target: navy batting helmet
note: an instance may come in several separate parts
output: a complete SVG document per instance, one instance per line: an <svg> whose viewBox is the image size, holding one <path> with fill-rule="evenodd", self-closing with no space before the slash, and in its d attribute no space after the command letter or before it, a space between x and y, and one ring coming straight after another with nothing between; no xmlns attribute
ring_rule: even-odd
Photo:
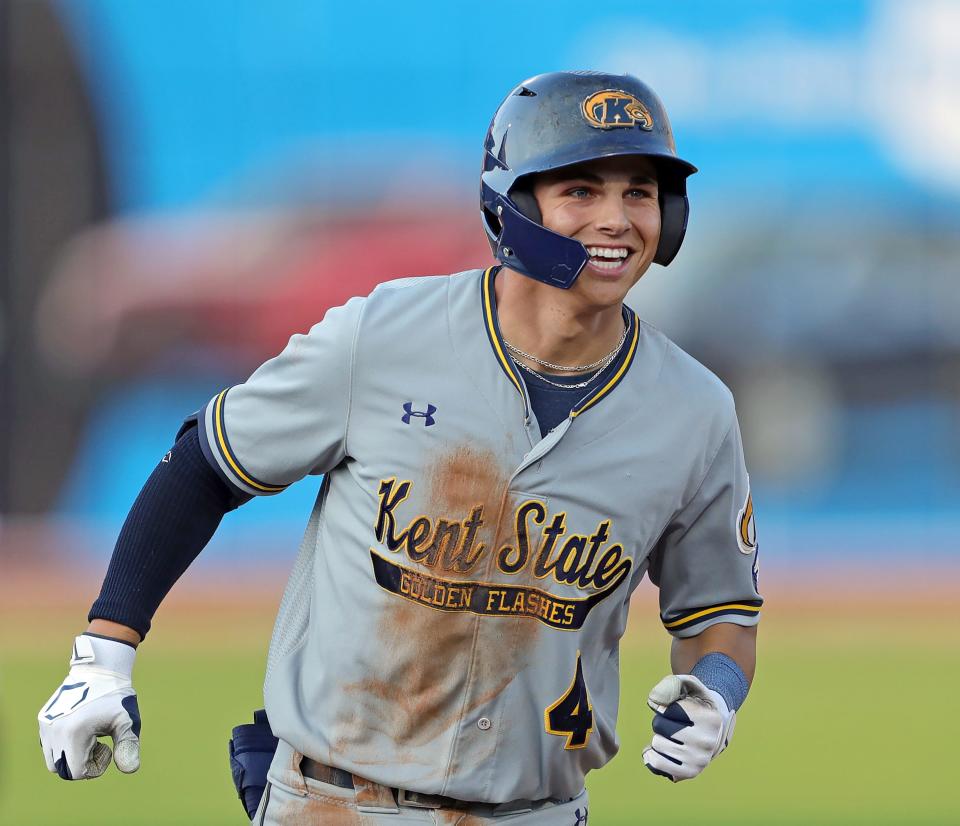
<svg viewBox="0 0 960 826"><path fill-rule="evenodd" d="M497 109L485 138L481 185L482 219L495 257L511 269L553 286L570 288L590 258L582 243L545 228L527 176L599 158L619 156L642 156L652 159L658 172L661 232L654 262L667 266L674 258L683 240L689 209L685 179L697 169L677 156L672 131L662 102L646 84L632 76L580 71L545 73L532 78L513 89Z"/></svg>

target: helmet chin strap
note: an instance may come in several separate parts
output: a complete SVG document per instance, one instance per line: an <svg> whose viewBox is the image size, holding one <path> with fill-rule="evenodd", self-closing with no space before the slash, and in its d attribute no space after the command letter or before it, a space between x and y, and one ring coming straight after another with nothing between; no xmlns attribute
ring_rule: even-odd
<svg viewBox="0 0 960 826"><path fill-rule="evenodd" d="M501 228L497 236L495 255L505 266L541 282L563 289L569 289L587 264L590 256L582 243L548 229L524 214L510 198L501 195L496 198L497 215Z"/></svg>

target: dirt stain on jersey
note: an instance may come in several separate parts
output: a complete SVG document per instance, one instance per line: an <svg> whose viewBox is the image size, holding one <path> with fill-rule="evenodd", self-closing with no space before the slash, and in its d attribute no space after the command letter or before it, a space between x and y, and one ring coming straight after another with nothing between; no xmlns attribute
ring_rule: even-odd
<svg viewBox="0 0 960 826"><path fill-rule="evenodd" d="M371 729L386 736L400 749L419 749L437 739L459 720L477 632L478 617L469 613L446 612L399 598L389 598L379 622L380 649L384 656L376 675L344 686L358 705L358 715L369 734ZM439 578L474 578L486 568L496 537L496 523L510 475L496 453L467 446L459 446L434 458L429 464L423 480L414 487L422 492L414 507L433 520L456 518L482 506L485 521L477 531L476 542L484 544L484 554L470 575L435 570L430 573ZM336 733L333 746L356 762L382 762L385 755L367 754L372 744L362 730ZM481 695L486 703L510 680L503 670L494 681L470 692L472 696ZM434 765L445 762L434 755Z"/></svg>
<svg viewBox="0 0 960 826"><path fill-rule="evenodd" d="M520 616L478 617L477 637L471 670L472 688L467 706L468 712L476 716L487 706L503 693L520 673L532 664L531 650L544 627L533 617ZM507 719L494 719L492 727L484 732L479 731L466 742L456 742L450 765L450 775L470 774L495 757ZM503 503L492 540L495 544L481 574L488 581L504 581L504 577L498 575L495 553L514 531L514 510L525 497L511 494ZM507 578L510 584L542 587L542 583L527 569Z"/></svg>
<svg viewBox="0 0 960 826"><path fill-rule="evenodd" d="M486 659L486 667L499 671L507 667L514 675L525 666L527 654L543 627L539 621L532 617L503 616L495 618L481 628L481 642L486 639L496 645L496 657ZM515 528L515 512L520 503L528 497L516 494L507 496L498 516L493 548L486 565L485 576L491 582L496 578L497 566L497 555L501 546L513 535ZM529 565L517 574L510 574L506 579L512 586L544 587L543 581L535 578ZM484 685L489 682L487 675L481 674L481 681Z"/></svg>
<svg viewBox="0 0 960 826"><path fill-rule="evenodd" d="M531 662L530 651L542 626L534 617L498 617L445 611L397 597L389 597L377 628L383 660L367 678L344 686L356 705L355 724L333 733L331 762L337 764L336 752L358 764L372 765L398 761L401 754L407 766L422 765L423 774L412 771L409 776L430 788L443 781L449 756L454 758L453 774L470 770L468 761L487 761L495 754L500 732L470 727L469 743L460 744L455 757L430 751L430 746L462 719L473 722ZM496 550L513 533L516 497L506 495L511 470L496 453L471 446L461 446L433 458L423 479L415 483L409 506L437 523L440 519L457 520L482 507L483 523L477 531L475 547L482 543L484 550L467 574L434 568L429 573L436 578L543 586L528 573L506 577L497 569ZM379 753L377 747L385 739L394 744L390 754Z"/></svg>
<svg viewBox="0 0 960 826"><path fill-rule="evenodd" d="M488 521L495 518L510 475L502 467L502 461L493 451L476 449L470 446L461 446L437 457L428 467L426 476L430 484L429 500L425 503L432 510L435 517L466 512L478 505L482 505Z"/></svg>
<svg viewBox="0 0 960 826"><path fill-rule="evenodd" d="M421 746L434 739L454 721L456 709L450 709L450 698L460 694L466 675L465 655L470 651L474 631L472 617L462 614L443 614L424 606L397 600L398 604L386 613L379 632L384 657L376 675L344 687L360 705L360 716L367 728L384 734L398 746ZM358 738L363 738L363 731L357 731Z"/></svg>
<svg viewBox="0 0 960 826"><path fill-rule="evenodd" d="M489 582L497 580L496 555L498 547L513 530L513 512L521 497L508 494L509 474L493 452L461 447L433 465L431 498L441 512L461 512L482 503L486 521L479 534L486 547L486 553L478 566L471 574L471 578ZM472 660L472 687L470 698L464 708L466 714L489 703L501 693L522 667L531 644L537 635L539 622L531 619L508 617L471 617L471 625L475 628L478 645ZM521 577L511 577L514 583Z"/></svg>

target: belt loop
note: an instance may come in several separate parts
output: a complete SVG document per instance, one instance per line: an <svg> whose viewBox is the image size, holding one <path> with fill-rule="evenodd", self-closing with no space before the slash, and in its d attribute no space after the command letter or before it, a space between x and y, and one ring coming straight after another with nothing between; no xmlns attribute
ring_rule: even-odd
<svg viewBox="0 0 960 826"><path fill-rule="evenodd" d="M358 811L366 813L387 814L399 814L400 810L392 790L380 784L357 775L352 775L354 785L356 806Z"/></svg>
<svg viewBox="0 0 960 826"><path fill-rule="evenodd" d="M282 785L287 787L295 793L303 797L307 796L307 787L300 769L300 763L304 756L283 739L279 739L277 751L271 765L271 775Z"/></svg>
<svg viewBox="0 0 960 826"><path fill-rule="evenodd" d="M303 755L295 750L292 749L290 767L291 785L303 796L307 796L307 788L304 778L300 769L300 765Z"/></svg>

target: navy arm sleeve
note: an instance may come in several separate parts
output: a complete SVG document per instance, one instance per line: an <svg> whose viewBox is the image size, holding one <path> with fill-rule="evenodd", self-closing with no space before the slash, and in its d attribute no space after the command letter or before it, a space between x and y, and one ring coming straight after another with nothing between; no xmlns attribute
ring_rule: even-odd
<svg viewBox="0 0 960 826"><path fill-rule="evenodd" d="M172 449L157 465L132 506L119 535L99 596L90 609L88 620L105 619L131 627L144 637L149 629L153 615L172 586L211 539L224 515L251 498L237 495L209 465L202 452L194 421L191 426L182 429Z"/></svg>

